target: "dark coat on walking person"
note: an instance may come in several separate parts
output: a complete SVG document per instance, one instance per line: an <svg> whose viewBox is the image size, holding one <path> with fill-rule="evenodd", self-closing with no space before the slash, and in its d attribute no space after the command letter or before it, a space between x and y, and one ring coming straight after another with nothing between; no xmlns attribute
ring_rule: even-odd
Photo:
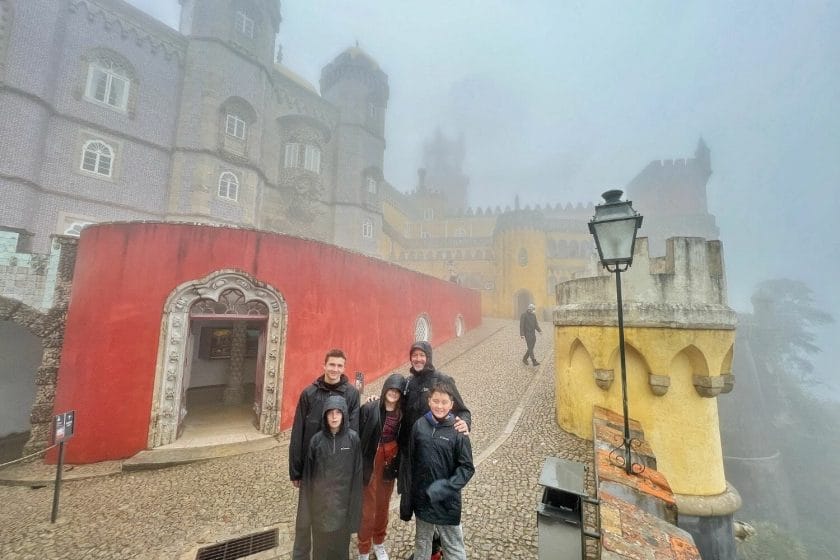
<svg viewBox="0 0 840 560"><path fill-rule="evenodd" d="M411 465L410 500L401 500L400 517L405 521L411 520L412 512L425 522L437 525L459 525L461 521L462 500L461 491L475 472L470 441L468 436L454 429L454 414L450 413L444 420L437 420L430 411L418 420L413 427L406 457L407 463Z"/></svg>
<svg viewBox="0 0 840 560"><path fill-rule="evenodd" d="M357 432L349 428L347 423L348 409L345 399L339 396L330 396L325 403L321 430L312 437L304 463L301 481L298 515L308 519L313 529L313 534L343 532L349 534L357 531L361 517L362 495L362 469L361 446ZM328 410L340 409L343 415L339 431L333 435L327 423L326 416Z"/></svg>
<svg viewBox="0 0 840 560"><path fill-rule="evenodd" d="M290 440L289 451L289 476L292 481L301 480L306 451L311 439L321 428L323 418L324 404L330 396L340 396L346 401L349 413L347 423L348 427L358 433L359 425L359 392L354 386L343 373L338 384L331 386L325 383L323 375L319 377L303 390L297 404Z"/></svg>
<svg viewBox="0 0 840 560"><path fill-rule="evenodd" d="M370 481L376 454L386 417L385 404L385 394L390 389L397 389L402 393L405 387L406 379L402 374L393 373L385 381L379 399L365 403L360 410L360 436L363 460L363 482L366 486ZM392 462L393 470L390 465L385 474L392 480L396 478L396 464ZM399 434L402 429L402 417L398 426L397 439L398 443L400 438ZM405 415L401 408L400 414Z"/></svg>
<svg viewBox="0 0 840 560"><path fill-rule="evenodd" d="M520 320L520 336L535 339L536 337L536 332L542 332L539 326L536 315L533 311L533 309L529 309L522 313Z"/></svg>

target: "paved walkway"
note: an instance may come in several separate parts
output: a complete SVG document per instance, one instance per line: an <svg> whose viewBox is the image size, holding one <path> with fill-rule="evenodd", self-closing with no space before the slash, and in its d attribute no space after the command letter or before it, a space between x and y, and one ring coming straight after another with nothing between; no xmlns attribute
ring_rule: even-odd
<svg viewBox="0 0 840 560"><path fill-rule="evenodd" d="M287 477L287 446L282 435L280 446L239 456L216 459L154 471L118 472L112 465L82 466L73 469L74 475L97 474L101 476L66 481L62 489L60 517L56 524L49 524L53 487L0 486L0 559L166 559L193 560L199 547L269 528L280 527L280 550L288 550L294 520L297 496ZM435 365L455 378L461 393L473 412L472 444L478 470L464 492L464 530L469 556L475 560L499 558L530 559L538 557L535 508L542 491L537 481L546 456L557 456L583 462L591 461L591 444L558 430L554 417L553 359L551 329L545 324L545 333L537 342L538 367L521 365L524 344L518 336L518 321L486 319L481 327L435 350ZM388 544L393 559L406 558L412 550L413 524L399 521L393 512ZM378 394L382 379L366 388L366 394ZM33 472L54 467L32 466Z"/></svg>

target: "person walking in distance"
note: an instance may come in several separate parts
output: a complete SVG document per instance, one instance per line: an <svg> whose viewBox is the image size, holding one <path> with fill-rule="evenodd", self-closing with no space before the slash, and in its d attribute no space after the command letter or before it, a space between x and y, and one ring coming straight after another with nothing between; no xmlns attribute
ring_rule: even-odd
<svg viewBox="0 0 840 560"><path fill-rule="evenodd" d="M332 349L326 353L323 373L301 392L297 405L289 445L289 474L291 482L296 488L300 488L304 467L310 441L321 429L324 416L324 405L329 397L334 396L342 397L347 402L347 412L344 416L344 426L358 433L360 396L358 391L344 373L346 360L344 352L339 349ZM302 501L299 495L293 552L292 556L293 560L311 560L312 527L310 523L311 515L301 513Z"/></svg>
<svg viewBox="0 0 840 560"><path fill-rule="evenodd" d="M527 350L522 359L523 364L527 365L529 357L534 366L540 365L534 355L534 349L536 341L536 333L541 332L535 313L535 306L532 302L528 306L526 311L520 316L520 337L526 340Z"/></svg>

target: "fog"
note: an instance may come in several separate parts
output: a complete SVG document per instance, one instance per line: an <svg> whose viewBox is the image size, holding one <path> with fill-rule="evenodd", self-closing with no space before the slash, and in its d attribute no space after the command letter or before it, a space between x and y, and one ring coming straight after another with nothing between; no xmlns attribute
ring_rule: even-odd
<svg viewBox="0 0 840 560"><path fill-rule="evenodd" d="M465 136L471 204L481 206L511 205L517 193L523 204L598 202L604 189L625 186L650 160L691 157L701 136L711 149L713 173L708 185L709 211L716 216L724 245L731 306L742 313L751 311L749 297L756 282L780 276L803 281L815 291L816 305L840 320L840 242L837 235L840 180L840 4L828 2L767 2L737 5L721 2L595 2L440 0L283 0L280 34L284 64L317 86L321 67L357 41L388 73L391 93L387 116L386 180L403 192L414 188L423 144L437 129ZM840 360L840 330L836 321L818 337L823 353L813 359L819 376L833 381L834 396L840 395L835 364ZM174 0L129 0L133 4L177 29L180 5Z"/></svg>

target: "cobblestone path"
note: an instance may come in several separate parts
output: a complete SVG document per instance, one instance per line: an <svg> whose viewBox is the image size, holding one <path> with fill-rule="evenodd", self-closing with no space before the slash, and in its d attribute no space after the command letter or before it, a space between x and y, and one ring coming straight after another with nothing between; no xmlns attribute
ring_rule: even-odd
<svg viewBox="0 0 840 560"><path fill-rule="evenodd" d="M57 524L49 524L53 487L0 486L0 558L5 560L92 559L194 559L197 547L271 527L280 527L281 547L286 547L294 521L297 496L287 476L287 445L269 450L153 471L127 473L65 482L61 495L61 514ZM471 437L478 470L464 492L463 526L469 555L474 560L502 558L533 559L538 555L535 508L541 494L538 479L545 457L557 456L583 462L591 461L591 445L558 429L554 417L553 358L551 328L546 324L536 346L540 367L522 365L524 342L518 337L518 321L485 319L482 326L435 350L435 366L454 377L474 419ZM400 521L393 510L387 545L394 560L410 555L413 541L413 524ZM365 394L379 394L381 380L368 386Z"/></svg>

